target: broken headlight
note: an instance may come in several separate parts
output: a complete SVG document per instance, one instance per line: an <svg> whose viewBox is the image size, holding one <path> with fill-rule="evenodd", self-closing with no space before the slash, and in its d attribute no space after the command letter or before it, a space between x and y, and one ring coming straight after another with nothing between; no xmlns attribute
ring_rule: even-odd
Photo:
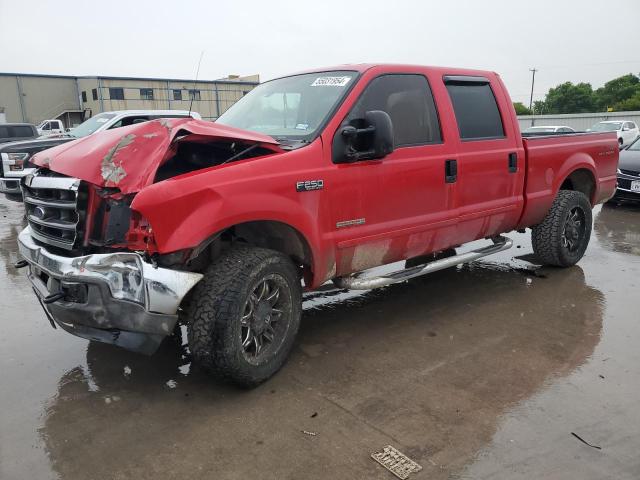
<svg viewBox="0 0 640 480"><path fill-rule="evenodd" d="M101 279L108 284L111 294L115 299L128 300L144 305L145 301L143 271L139 259L136 255L126 254L112 254L103 256L97 255L94 256L82 266L86 272L90 272L93 277Z"/></svg>

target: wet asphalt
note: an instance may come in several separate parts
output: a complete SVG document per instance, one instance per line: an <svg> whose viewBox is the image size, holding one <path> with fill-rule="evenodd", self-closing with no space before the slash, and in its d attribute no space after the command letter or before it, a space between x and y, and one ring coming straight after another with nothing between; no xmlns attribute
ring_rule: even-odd
<svg viewBox="0 0 640 480"><path fill-rule="evenodd" d="M640 207L596 207L592 241L580 265L569 269L540 268L531 257L530 235L513 233L515 248L478 262L367 293L330 291L307 294L300 335L289 362L276 377L248 392L215 382L189 363L188 353L179 340L167 341L153 357L144 357L106 345L91 343L51 328L33 295L24 274L11 266L17 261L16 236L23 227L21 205L1 199L0 210L0 479L156 479L160 478L261 479L394 479L369 456L386 445L394 446L424 467L414 479L638 479L640 470Z"/></svg>

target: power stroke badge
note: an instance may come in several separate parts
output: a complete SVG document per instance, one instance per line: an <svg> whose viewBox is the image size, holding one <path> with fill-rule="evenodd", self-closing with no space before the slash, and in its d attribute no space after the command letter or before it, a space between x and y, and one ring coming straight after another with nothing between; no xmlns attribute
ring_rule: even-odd
<svg viewBox="0 0 640 480"><path fill-rule="evenodd" d="M296 182L296 191L299 192L318 190L323 189L324 183L322 179L317 180L312 180L300 181Z"/></svg>

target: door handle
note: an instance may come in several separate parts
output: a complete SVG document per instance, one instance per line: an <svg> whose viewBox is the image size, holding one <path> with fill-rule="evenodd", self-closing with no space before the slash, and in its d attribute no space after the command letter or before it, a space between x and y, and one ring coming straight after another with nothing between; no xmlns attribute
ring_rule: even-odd
<svg viewBox="0 0 640 480"><path fill-rule="evenodd" d="M445 160L445 183L455 183L457 179L457 160L453 159Z"/></svg>
<svg viewBox="0 0 640 480"><path fill-rule="evenodd" d="M517 160L517 153L513 152L508 154L508 169L510 173L516 173L518 169Z"/></svg>

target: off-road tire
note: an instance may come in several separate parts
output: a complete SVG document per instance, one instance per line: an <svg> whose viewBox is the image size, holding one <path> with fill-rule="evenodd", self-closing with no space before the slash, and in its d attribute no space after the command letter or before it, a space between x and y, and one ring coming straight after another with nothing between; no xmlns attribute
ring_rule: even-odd
<svg viewBox="0 0 640 480"><path fill-rule="evenodd" d="M271 250L246 246L234 246L211 263L204 273L204 277L194 289L186 308L189 346L194 362L218 377L244 387L256 386L276 373L284 364L292 347L299 327L301 314L301 284L298 270L289 257ZM249 297L260 280L269 274L285 280L291 304L290 319L279 348L261 364L251 364L245 357L241 337L241 317Z"/></svg>
<svg viewBox="0 0 640 480"><path fill-rule="evenodd" d="M549 211L543 221L532 229L532 244L535 255L543 264L562 267L568 267L574 265L583 257L588 245L592 228L592 208L588 199L583 193L578 191L560 190L557 195ZM563 245L563 231L567 220L571 212L576 208L584 212L585 234L578 240L576 251L571 251Z"/></svg>

